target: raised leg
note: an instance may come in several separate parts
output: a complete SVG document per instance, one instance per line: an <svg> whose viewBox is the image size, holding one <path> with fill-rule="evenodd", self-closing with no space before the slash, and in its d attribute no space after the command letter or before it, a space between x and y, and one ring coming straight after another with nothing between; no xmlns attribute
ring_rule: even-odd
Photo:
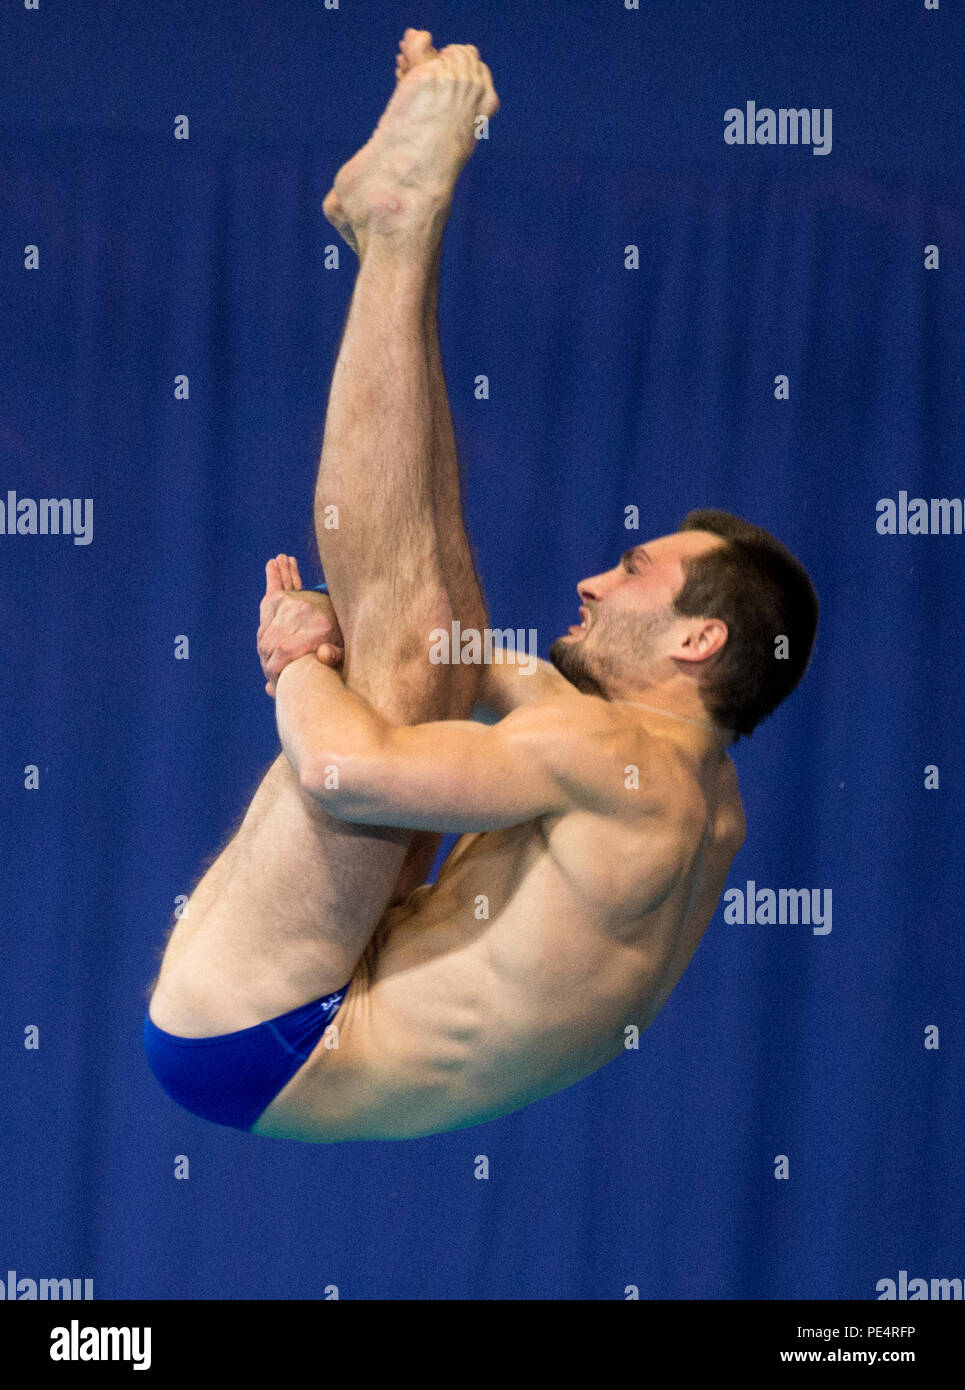
<svg viewBox="0 0 965 1390"><path fill-rule="evenodd" d="M398 724L469 715L479 674L474 668L435 666L427 661L429 630L454 621L481 627L486 617L462 523L456 460L436 333L436 295L441 237L457 175L470 152L472 112L493 107L475 50L445 51L430 81L418 78L419 64L403 77L373 139L336 183L361 262L332 381L316 498L317 504L338 506L338 530L318 529L320 554L345 641L344 678L387 718ZM198 885L169 943L150 1008L156 1024L172 1032L199 1037L249 1026L345 985L407 870L415 886L436 839L413 842L409 831L350 826L334 820L302 792L283 755L266 774L236 835ZM407 82L421 91L403 93Z"/></svg>

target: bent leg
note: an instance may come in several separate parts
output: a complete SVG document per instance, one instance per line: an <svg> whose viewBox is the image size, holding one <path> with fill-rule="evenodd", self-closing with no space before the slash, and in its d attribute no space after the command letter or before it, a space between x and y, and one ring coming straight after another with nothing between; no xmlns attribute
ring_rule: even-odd
<svg viewBox="0 0 965 1390"><path fill-rule="evenodd" d="M346 644L345 679L390 721L403 724L470 714L479 673L472 667L439 667L428 662L429 631L458 619L466 626L484 626L485 615L462 526L454 447L435 339L435 284L444 215L426 217L402 235L373 236L367 240L332 381L316 496L339 507L339 528L318 530L321 557ZM303 792L283 755L264 778L235 837L199 883L170 939L150 1011L160 1028L187 1036L207 1036L252 1026L345 985L397 889L402 868L419 870L435 840L412 844L410 831L351 826L334 820Z"/></svg>

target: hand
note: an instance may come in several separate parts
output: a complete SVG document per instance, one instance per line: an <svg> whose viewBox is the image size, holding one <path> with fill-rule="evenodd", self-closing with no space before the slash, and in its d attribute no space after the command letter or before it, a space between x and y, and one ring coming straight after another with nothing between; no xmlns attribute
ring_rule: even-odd
<svg viewBox="0 0 965 1390"><path fill-rule="evenodd" d="M344 657L344 642L329 595L317 591L303 589L295 557L280 555L266 564L266 592L260 606L260 622L257 638L258 653L266 680L266 693L274 697L276 683L282 669L291 662L305 655L314 654L327 665L338 666Z"/></svg>

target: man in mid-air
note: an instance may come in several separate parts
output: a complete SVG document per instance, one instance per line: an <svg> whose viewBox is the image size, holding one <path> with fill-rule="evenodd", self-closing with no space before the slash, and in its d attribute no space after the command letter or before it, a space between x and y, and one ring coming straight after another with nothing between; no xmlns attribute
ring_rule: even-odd
<svg viewBox="0 0 965 1390"><path fill-rule="evenodd" d="M434 50L428 32L405 31L393 96L369 142L339 173L323 209L359 256L359 270L332 380L315 499L316 536L329 594L304 589L294 557L269 560L258 645L283 750L264 777L237 832L198 883L167 944L144 1024L147 1056L163 1087L194 1114L261 1135L320 1142L411 1137L477 1124L570 1086L622 1052L630 1026L645 1030L670 995L712 917L746 827L729 745L773 711L806 671L817 624L817 600L806 572L778 540L727 512L691 512L678 531L631 548L611 569L578 583L580 621L552 645L550 662L437 663L428 656L436 630L487 631L487 613L464 529L456 455L437 337L438 256L455 184L476 143L476 126L499 109L489 70L471 45ZM443 832L462 832L434 883L424 883Z"/></svg>

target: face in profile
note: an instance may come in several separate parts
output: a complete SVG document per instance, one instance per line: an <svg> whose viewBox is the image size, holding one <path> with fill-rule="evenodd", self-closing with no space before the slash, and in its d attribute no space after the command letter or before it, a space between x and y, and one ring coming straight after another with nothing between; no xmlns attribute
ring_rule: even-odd
<svg viewBox="0 0 965 1390"><path fill-rule="evenodd" d="M605 695L620 687L641 688L663 676L694 620L676 614L672 603L686 580L682 562L726 543L721 538L703 531L685 531L658 538L629 549L613 569L581 581L576 587L581 601L579 620L550 648L549 659L565 678L584 693Z"/></svg>

